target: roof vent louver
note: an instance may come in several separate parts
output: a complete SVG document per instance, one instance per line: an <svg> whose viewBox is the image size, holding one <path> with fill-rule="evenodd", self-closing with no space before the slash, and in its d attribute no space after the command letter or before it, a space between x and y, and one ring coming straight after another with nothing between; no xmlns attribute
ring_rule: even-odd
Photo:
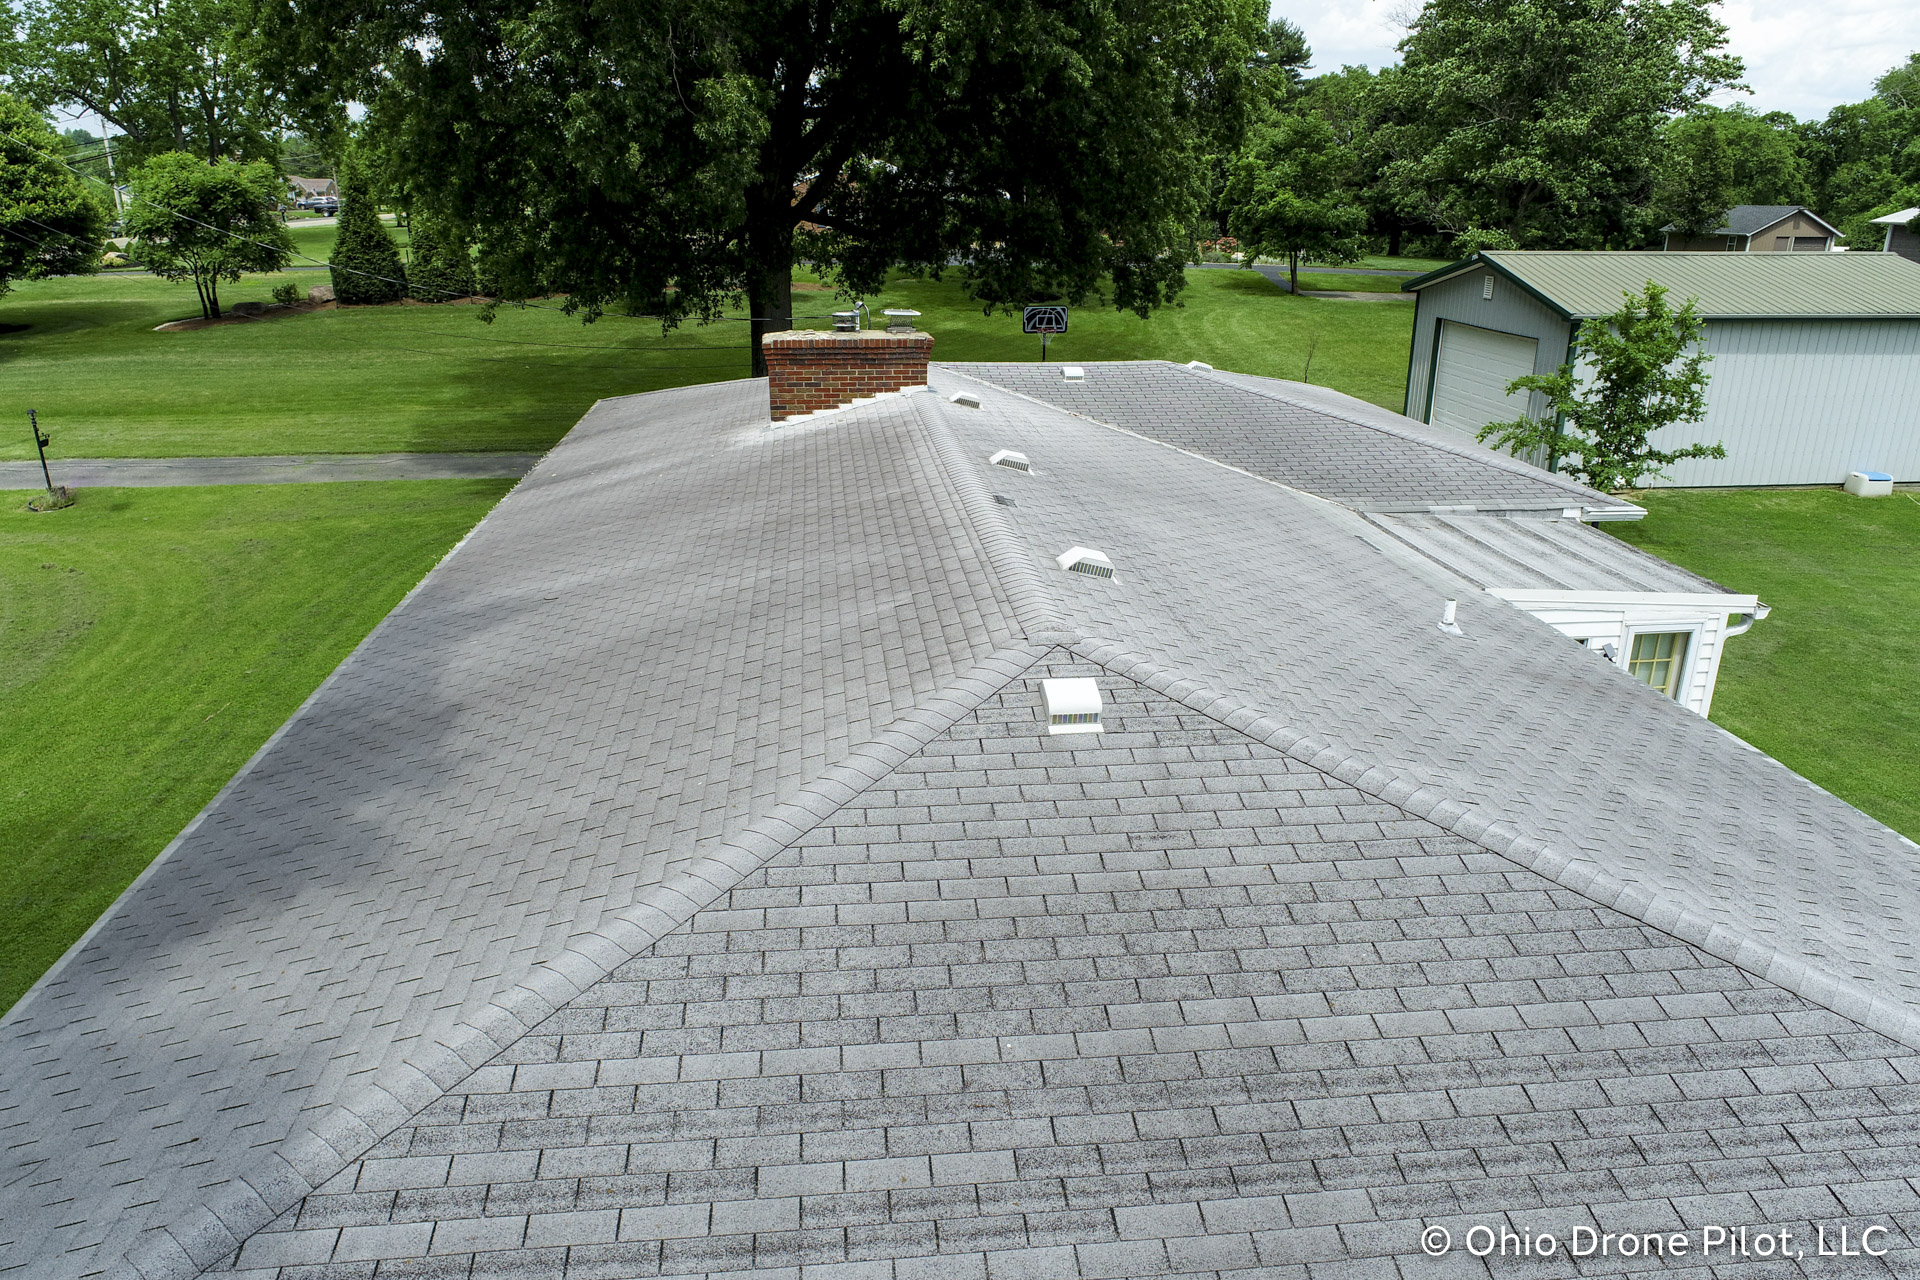
<svg viewBox="0 0 1920 1280"><path fill-rule="evenodd" d="M1213 371L1214 367L1208 363L1198 360L1192 360L1187 363L1186 367L1193 370L1200 371Z"/></svg>
<svg viewBox="0 0 1920 1280"><path fill-rule="evenodd" d="M1115 576L1113 563L1106 555L1095 549L1075 546L1057 556L1056 563L1062 570L1112 580Z"/></svg>
<svg viewBox="0 0 1920 1280"><path fill-rule="evenodd" d="M979 396L965 391L956 393L950 397L950 402L961 407L976 409L982 408Z"/></svg>
<svg viewBox="0 0 1920 1280"><path fill-rule="evenodd" d="M1009 449L1002 449L989 456L989 464L1022 472L1030 473L1032 469L1029 458L1025 454Z"/></svg>
<svg viewBox="0 0 1920 1280"><path fill-rule="evenodd" d="M1102 700L1096 681L1091 678L1058 678L1042 680L1042 695L1049 735L1102 732L1101 716Z"/></svg>
<svg viewBox="0 0 1920 1280"><path fill-rule="evenodd" d="M1062 369L1063 377L1067 380L1072 381L1083 380L1085 375L1084 368L1080 366L1064 365Z"/></svg>

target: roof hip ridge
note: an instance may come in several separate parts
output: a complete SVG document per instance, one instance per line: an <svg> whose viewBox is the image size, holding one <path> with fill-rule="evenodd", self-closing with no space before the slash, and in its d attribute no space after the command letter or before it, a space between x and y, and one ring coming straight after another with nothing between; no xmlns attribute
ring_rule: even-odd
<svg viewBox="0 0 1920 1280"><path fill-rule="evenodd" d="M1068 625L1056 598L1030 552L1030 548L990 493L968 454L943 417L956 409L940 410L938 397L919 395L909 401L915 415L923 425L965 515L987 554L988 565L1007 595L1017 622L1030 639L1064 632Z"/></svg>
<svg viewBox="0 0 1920 1280"><path fill-rule="evenodd" d="M416 1053L384 1066L352 1097L325 1105L316 1117L176 1219L149 1229L107 1274L121 1280L193 1280L229 1256L262 1229L599 981L680 926L1073 638L1062 630L1051 639L1023 641L998 648L918 705L908 709L765 815L644 891L635 903L608 913L594 928L569 938L559 954L536 963L527 977Z"/></svg>
<svg viewBox="0 0 1920 1280"><path fill-rule="evenodd" d="M1108 640L1087 636L1066 646L1076 655L1154 690L1258 742L1475 844L1586 898L1617 911L1910 1048L1920 1048L1920 1009L1869 989L1862 984L1678 900L1678 895L1619 878L1583 857L1563 851L1525 831L1507 818L1443 794L1436 786L1393 772L1331 741L1295 732L1276 716Z"/></svg>

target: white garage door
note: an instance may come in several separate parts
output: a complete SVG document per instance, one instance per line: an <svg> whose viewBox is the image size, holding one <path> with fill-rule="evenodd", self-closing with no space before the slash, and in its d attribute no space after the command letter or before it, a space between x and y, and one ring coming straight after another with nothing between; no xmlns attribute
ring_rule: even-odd
<svg viewBox="0 0 1920 1280"><path fill-rule="evenodd" d="M1514 379L1534 373L1537 340L1449 321L1442 323L1436 359L1436 372L1429 423L1455 431L1472 438L1489 422L1514 420L1525 411L1529 397L1524 391L1509 397L1506 388Z"/></svg>

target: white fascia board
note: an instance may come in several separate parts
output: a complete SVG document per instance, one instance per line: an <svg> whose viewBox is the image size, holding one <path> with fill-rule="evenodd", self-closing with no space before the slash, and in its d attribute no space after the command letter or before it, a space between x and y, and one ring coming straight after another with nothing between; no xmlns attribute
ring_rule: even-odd
<svg viewBox="0 0 1920 1280"><path fill-rule="evenodd" d="M1622 592L1589 591L1579 592L1556 589L1510 589L1488 588L1486 593L1521 607L1577 607L1588 606L1613 609L1640 607L1704 610L1708 612L1743 613L1758 608L1758 596L1753 594Z"/></svg>

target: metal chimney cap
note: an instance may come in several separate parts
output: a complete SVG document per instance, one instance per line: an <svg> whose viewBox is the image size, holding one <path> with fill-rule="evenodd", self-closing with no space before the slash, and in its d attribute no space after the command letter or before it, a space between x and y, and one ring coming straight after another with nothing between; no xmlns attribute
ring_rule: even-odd
<svg viewBox="0 0 1920 1280"><path fill-rule="evenodd" d="M893 308L883 310L883 314L887 319L887 331L892 332L911 332L917 327L916 323L921 316L921 312L911 309Z"/></svg>

